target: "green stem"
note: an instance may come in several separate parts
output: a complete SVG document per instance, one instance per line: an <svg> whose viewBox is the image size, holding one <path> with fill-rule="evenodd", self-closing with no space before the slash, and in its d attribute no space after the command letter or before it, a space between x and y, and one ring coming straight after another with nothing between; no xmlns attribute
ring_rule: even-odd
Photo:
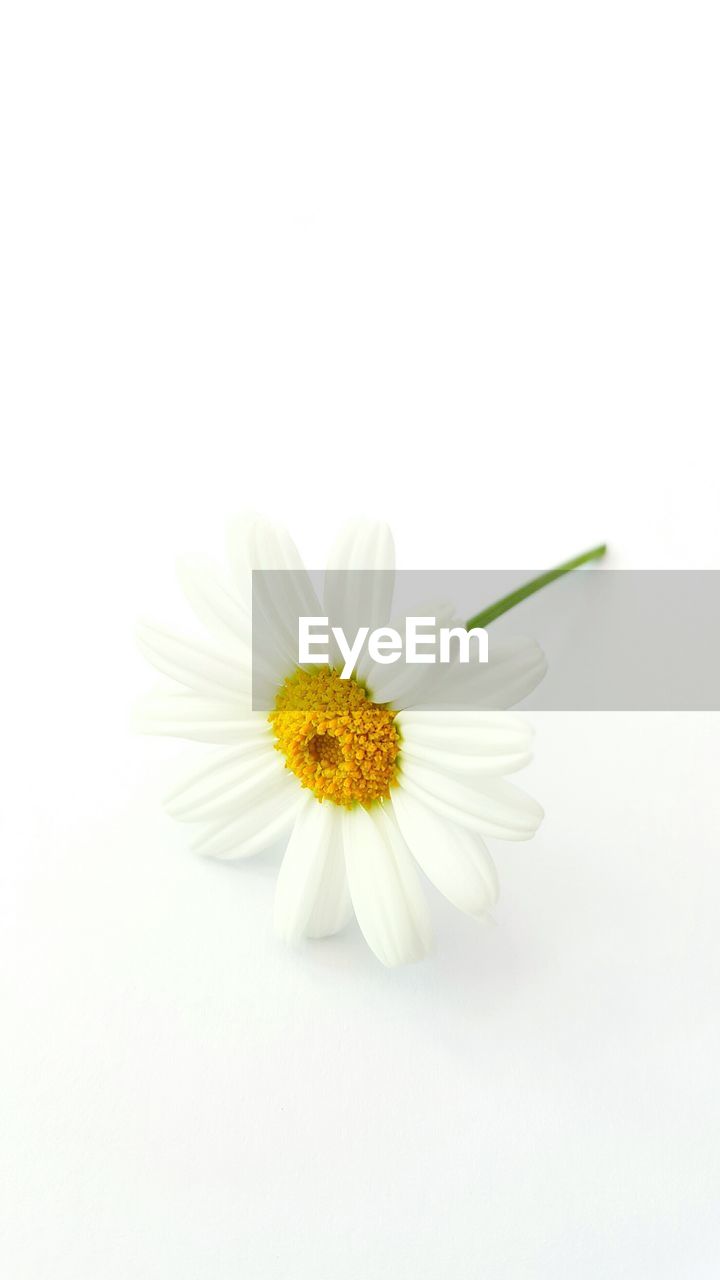
<svg viewBox="0 0 720 1280"><path fill-rule="evenodd" d="M607 551L606 544L602 544L538 576L481 611L469 620L466 625L468 630L477 627L484 627L521 602L565 574L593 560L601 558Z"/></svg>

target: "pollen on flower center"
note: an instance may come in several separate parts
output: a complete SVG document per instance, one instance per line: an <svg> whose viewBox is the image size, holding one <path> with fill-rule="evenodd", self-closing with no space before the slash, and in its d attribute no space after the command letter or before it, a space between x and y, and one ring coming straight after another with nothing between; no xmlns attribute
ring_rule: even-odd
<svg viewBox="0 0 720 1280"><path fill-rule="evenodd" d="M354 679L341 679L340 674L328 667L312 672L299 669L284 682L277 695L275 707L269 717L275 733L277 749L284 753L288 768L321 800L328 799L340 805L368 804L388 797L395 775L400 739L394 721L396 713L370 700L365 689Z"/></svg>

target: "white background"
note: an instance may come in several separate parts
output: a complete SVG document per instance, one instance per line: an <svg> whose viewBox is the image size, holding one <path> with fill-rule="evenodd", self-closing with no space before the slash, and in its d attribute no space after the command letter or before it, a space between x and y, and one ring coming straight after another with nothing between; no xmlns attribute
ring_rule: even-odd
<svg viewBox="0 0 720 1280"><path fill-rule="evenodd" d="M2 942L2 1272L12 1280L248 1280L620 1277L715 1277L720 1267L720 1141L717 716L538 716L535 763L520 780L544 803L548 818L532 845L494 846L503 888L496 928L483 928L434 901L437 955L408 971L383 971L356 932L289 954L272 938L275 856L232 867L192 859L187 836L159 807L177 745L133 739L127 727L133 698L153 682L132 648L135 616L175 619L174 553L191 548L220 553L227 519L249 506L289 522L308 561L318 566L339 523L358 512L391 519L402 567L542 567L607 537L614 567L719 567L717 468L720 242L718 14L714 3L362 4L10 3L0 38L2 329Z"/></svg>

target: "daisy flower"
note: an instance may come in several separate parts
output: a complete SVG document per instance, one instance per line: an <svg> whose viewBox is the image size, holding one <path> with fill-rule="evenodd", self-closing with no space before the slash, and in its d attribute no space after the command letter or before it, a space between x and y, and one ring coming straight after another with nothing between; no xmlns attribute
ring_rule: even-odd
<svg viewBox="0 0 720 1280"><path fill-rule="evenodd" d="M270 522L252 517L234 525L229 539L230 581L205 560L193 557L180 562L181 584L198 619L212 632L212 640L186 639L148 623L139 627L140 646L151 663L174 682L174 688L145 697L135 718L139 730L214 744L216 748L167 798L169 814L196 826L195 851L221 859L248 858L282 839L287 841L275 895L275 931L287 942L336 934L354 914L369 947L388 966L421 959L432 945L431 927L420 872L459 910L481 918L498 899L498 879L485 839L528 840L543 817L540 806L503 777L523 767L530 758L530 730L521 718L504 710L524 697L543 677L546 661L531 640L495 641L492 663L473 672L472 710L454 704L449 684L444 710L428 692L427 668L399 671L362 658L350 678L342 679L336 666L299 667L297 660L297 617L326 615L352 636L360 625L383 626L391 616L394 560L392 536L386 524L359 521L343 532L330 555L329 570L374 570L363 575L327 574L322 609L290 535ZM252 608L261 611L268 644L252 670ZM295 571L292 576L263 574L252 598L251 573L254 569Z"/></svg>

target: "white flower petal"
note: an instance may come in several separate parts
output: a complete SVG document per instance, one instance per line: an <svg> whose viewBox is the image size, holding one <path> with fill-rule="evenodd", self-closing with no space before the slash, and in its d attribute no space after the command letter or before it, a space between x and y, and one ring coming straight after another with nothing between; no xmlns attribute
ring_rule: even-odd
<svg viewBox="0 0 720 1280"><path fill-rule="evenodd" d="M305 930L307 937L315 939L330 936L338 932L346 926L352 917L353 911L346 871L343 845L340 837L331 853L316 902Z"/></svg>
<svg viewBox="0 0 720 1280"><path fill-rule="evenodd" d="M258 514L249 513L237 517L228 530L228 555L238 587L250 596L249 578L253 569L303 571L303 563L296 546L287 530Z"/></svg>
<svg viewBox="0 0 720 1280"><path fill-rule="evenodd" d="M231 591L214 565L206 556L190 555L178 558L177 567L178 576L184 592L200 621L216 634L222 643L240 647L246 665L250 665L251 633L250 603Z"/></svg>
<svg viewBox="0 0 720 1280"><path fill-rule="evenodd" d="M325 583L324 606L331 626L342 626L348 641L352 642L360 626L368 626L371 630L388 624L391 614L394 585L394 544L389 526L382 522L356 520L347 526L337 540L330 555ZM363 679L368 678L375 665L364 650L357 667L357 674ZM340 654L336 647L333 661L340 661Z"/></svg>
<svg viewBox="0 0 720 1280"><path fill-rule="evenodd" d="M401 657L396 664L371 663L366 679L371 697L375 702L390 703L396 708L411 706L421 701L440 706L441 686L447 678L448 667L438 664L409 664ZM417 602L412 609L412 616L434 618L439 626L454 626L459 625L454 616L453 606L444 600L436 599ZM405 613L390 620L390 625L404 637L409 613Z"/></svg>
<svg viewBox="0 0 720 1280"><path fill-rule="evenodd" d="M337 537L329 555L327 567L329 571L394 571L395 563L394 543L391 530L386 522L363 519L357 519L348 523ZM390 617L390 609L383 606L382 613L385 619ZM388 598L384 594L380 597L389 604Z"/></svg>
<svg viewBox="0 0 720 1280"><path fill-rule="evenodd" d="M527 746L532 736L532 728L522 716L514 712L448 708L408 708L397 713L396 722L404 736L411 731L417 741L447 749L454 749L473 754L479 749L486 754L495 750L505 751Z"/></svg>
<svg viewBox="0 0 720 1280"><path fill-rule="evenodd" d="M246 758L260 760L267 756L274 747L274 740L268 726L258 716L258 721L250 721L245 739L229 748L225 747L207 754L195 766L176 782L164 799L167 805L200 787L197 796L208 794L201 789L207 786L214 788L217 778L238 761Z"/></svg>
<svg viewBox="0 0 720 1280"><path fill-rule="evenodd" d="M381 962L389 966L417 960L427 953L432 939L427 907L411 857L394 819L382 806L376 806L370 811L359 808L343 811L343 830L346 864L352 902L358 922L368 944Z"/></svg>
<svg viewBox="0 0 720 1280"><path fill-rule="evenodd" d="M166 675L193 690L206 695L229 694L241 699L249 698L250 682L250 668L239 658L231 658L217 649L197 640L188 640L162 628L142 622L138 628L137 635L139 646L150 662Z"/></svg>
<svg viewBox="0 0 720 1280"><path fill-rule="evenodd" d="M252 805L268 794L276 792L282 784L283 762L278 753L269 746L251 753L238 756L236 752L229 753L224 761L218 761L214 768L187 780L183 789L176 788L166 802L167 811L179 821L203 821L238 816L243 813L247 805Z"/></svg>
<svg viewBox="0 0 720 1280"><path fill-rule="evenodd" d="M481 839L476 835L438 816L424 804L403 790L395 788L392 795L392 802L399 827L412 853L423 871L439 891L459 909L473 916L481 916L491 908L497 900L499 888L495 867Z"/></svg>
<svg viewBox="0 0 720 1280"><path fill-rule="evenodd" d="M259 731L271 732L265 713L250 713L247 702L227 697L208 697L190 692L151 693L139 700L133 714L133 728L143 734L174 737L215 744L253 742Z"/></svg>
<svg viewBox="0 0 720 1280"><path fill-rule="evenodd" d="M521 718L506 712L438 711L402 711L394 720L401 737L403 757L463 777L499 776L523 768L530 760L531 729Z"/></svg>
<svg viewBox="0 0 720 1280"><path fill-rule="evenodd" d="M366 663L367 674L364 678L371 700L383 704L390 704L397 709L422 704L442 706L441 690L446 676L446 669L438 664L432 665L408 665L402 655L397 663L384 665L368 659ZM403 628L396 627L402 637L404 633Z"/></svg>
<svg viewBox="0 0 720 1280"><path fill-rule="evenodd" d="M343 856L341 815L338 807L330 802L320 803L312 793L307 792L303 798L283 860L276 887L274 920L277 934L288 943L296 942L303 936L326 936L339 930L349 919L351 909Z"/></svg>
<svg viewBox="0 0 720 1280"><path fill-rule="evenodd" d="M294 543L286 530L260 517L250 516L236 521L230 530L228 548L236 580L242 592L252 598L252 607L260 616L256 618L255 635L262 634L274 671L280 663L284 677L298 665L298 616L319 616L321 612L319 601ZM254 579L254 591L251 576L253 569L266 571ZM274 571L285 571L274 578Z"/></svg>
<svg viewBox="0 0 720 1280"><path fill-rule="evenodd" d="M275 789L253 804L247 803L242 814L230 821L224 819L214 823L195 840L192 847L197 854L225 859L243 858L251 856L270 846L292 826L301 800L301 790L299 784L288 772L280 775Z"/></svg>
<svg viewBox="0 0 720 1280"><path fill-rule="evenodd" d="M429 747L412 745L405 740L402 750L403 760L413 760L420 764L457 777L460 781L486 777L500 777L517 771L527 766L532 757L530 752L502 755L475 755L440 751Z"/></svg>
<svg viewBox="0 0 720 1280"><path fill-rule="evenodd" d="M435 690L431 688L431 698L421 694L418 705L429 704L434 700L441 701L442 705L455 705L476 709L502 709L515 705L528 695L544 677L547 667L545 656L536 641L524 637L496 640L490 634L488 664L462 664L456 661L449 667L447 679L442 685L437 698Z"/></svg>
<svg viewBox="0 0 720 1280"><path fill-rule="evenodd" d="M442 816L482 835L510 840L526 840L533 836L543 816L542 808L525 793L504 780L491 778L483 779L482 783L471 786L404 757L397 781L406 790Z"/></svg>

